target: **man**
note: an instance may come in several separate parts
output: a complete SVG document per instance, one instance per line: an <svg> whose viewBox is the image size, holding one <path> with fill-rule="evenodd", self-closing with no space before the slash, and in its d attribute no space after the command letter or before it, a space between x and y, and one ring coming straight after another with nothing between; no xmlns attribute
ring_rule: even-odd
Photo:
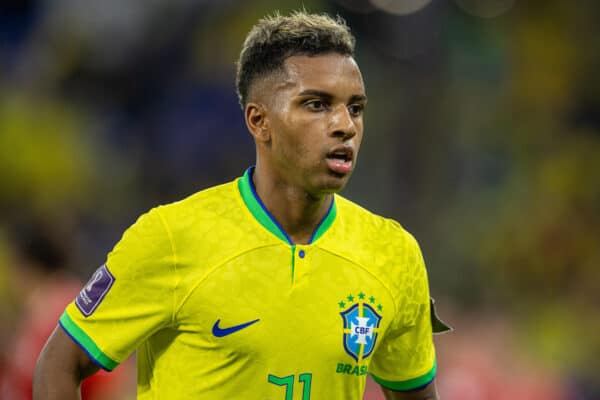
<svg viewBox="0 0 600 400"><path fill-rule="evenodd" d="M79 382L100 368L111 370L137 348L138 372L138 399L362 399L367 372L381 385L388 399L437 399L433 378L436 370L427 278L422 256L415 240L395 222L376 216L334 193L343 189L355 165L363 133L363 111L367 102L362 76L353 57L354 40L343 20L298 12L288 16L272 16L259 21L246 38L238 63L237 86L246 124L256 143L256 165L235 181L207 189L177 203L152 209L131 226L73 303L69 305L39 359L34 387L36 399L75 399Z"/></svg>

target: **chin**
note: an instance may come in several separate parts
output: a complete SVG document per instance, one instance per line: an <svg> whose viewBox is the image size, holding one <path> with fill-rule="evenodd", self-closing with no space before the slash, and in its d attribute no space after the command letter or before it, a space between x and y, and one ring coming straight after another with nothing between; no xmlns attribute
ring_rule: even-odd
<svg viewBox="0 0 600 400"><path fill-rule="evenodd" d="M318 185L320 189L319 191L327 194L336 193L344 189L347 183L349 178L349 174L342 177L338 176L329 176L321 182L321 185Z"/></svg>

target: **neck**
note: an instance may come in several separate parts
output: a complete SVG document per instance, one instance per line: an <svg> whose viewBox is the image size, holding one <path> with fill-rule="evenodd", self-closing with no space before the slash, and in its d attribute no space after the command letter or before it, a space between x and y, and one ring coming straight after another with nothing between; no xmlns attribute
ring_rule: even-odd
<svg viewBox="0 0 600 400"><path fill-rule="evenodd" d="M321 196L314 196L305 190L282 179L274 178L262 171L257 164L252 178L256 191L264 205L285 231L295 244L308 244L314 232L327 213L333 200L333 194L325 194Z"/></svg>

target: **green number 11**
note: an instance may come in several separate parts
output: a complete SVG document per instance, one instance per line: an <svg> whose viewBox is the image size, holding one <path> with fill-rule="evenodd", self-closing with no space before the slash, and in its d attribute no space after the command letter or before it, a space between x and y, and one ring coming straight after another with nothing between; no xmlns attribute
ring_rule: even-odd
<svg viewBox="0 0 600 400"><path fill-rule="evenodd" d="M293 400L294 375L291 375L283 377L278 377L274 375L268 374L268 382L280 386L285 386L285 400ZM298 376L298 381L303 384L302 396L302 400L310 400L311 387L312 377L312 373L303 373Z"/></svg>

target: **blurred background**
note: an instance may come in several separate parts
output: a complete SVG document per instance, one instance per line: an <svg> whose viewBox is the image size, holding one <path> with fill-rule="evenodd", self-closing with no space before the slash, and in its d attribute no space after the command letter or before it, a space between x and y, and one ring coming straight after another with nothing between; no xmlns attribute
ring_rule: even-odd
<svg viewBox="0 0 600 400"><path fill-rule="evenodd" d="M357 58L365 79L369 101L358 169L343 194L377 213L397 219L420 240L440 316L454 326L456 332L436 337L439 365L438 384L443 400L600 399L600 93L600 3L592 1L450 0L284 0L102 0L3 0L0 4L0 383L0 399L25 399L34 360L62 310L136 217L155 205L174 201L204 188L238 177L254 161L254 147L235 96L235 61L246 33L258 18L277 9L284 12L299 8L344 16L357 37ZM86 398L132 398L133 374L128 362L107 387L115 392L90 395ZM378 389L370 382L364 399L383 399Z"/></svg>

